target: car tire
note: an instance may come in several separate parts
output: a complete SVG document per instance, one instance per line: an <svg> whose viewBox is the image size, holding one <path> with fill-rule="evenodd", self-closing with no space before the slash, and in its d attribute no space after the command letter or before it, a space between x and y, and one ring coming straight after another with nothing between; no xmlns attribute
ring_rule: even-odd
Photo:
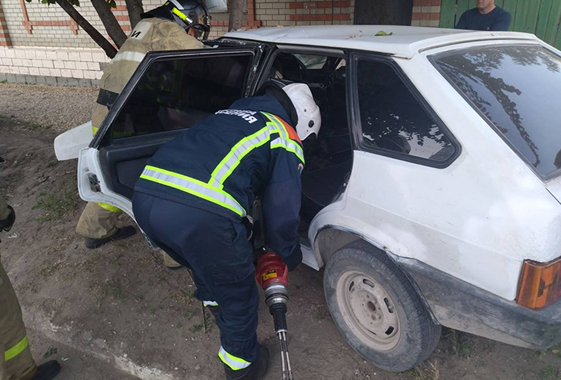
<svg viewBox="0 0 561 380"><path fill-rule="evenodd" d="M336 325L351 347L365 359L379 368L387 371L398 372L407 371L422 362L433 352L440 338L441 326L433 321L422 299L408 278L386 253L363 241L355 241L340 249L332 256L327 264L324 275L324 288L328 307Z"/></svg>

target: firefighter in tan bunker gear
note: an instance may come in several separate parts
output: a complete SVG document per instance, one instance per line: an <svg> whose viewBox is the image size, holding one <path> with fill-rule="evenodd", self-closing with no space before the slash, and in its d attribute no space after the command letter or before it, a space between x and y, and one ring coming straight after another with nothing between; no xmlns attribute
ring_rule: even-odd
<svg viewBox="0 0 561 380"><path fill-rule="evenodd" d="M142 15L142 18L104 72L100 82L100 90L97 101L93 109L92 124L94 135L118 96L148 51L197 49L205 47L197 38L206 39L210 30L210 20L207 8L196 0L169 0L164 5ZM117 216L122 212L117 207L102 203L89 202L83 212L77 225L76 232L86 238L86 246L91 249L99 247L109 242L124 239L133 235L137 231L131 226L120 228L116 227ZM180 265L164 254L164 261L167 266L174 267Z"/></svg>
<svg viewBox="0 0 561 380"><path fill-rule="evenodd" d="M60 372L60 364L55 361L49 361L37 367L30 350L26 330L22 318L22 312L14 290L0 261L0 380L51 380ZM15 220L15 212L0 196L0 231L9 231Z"/></svg>

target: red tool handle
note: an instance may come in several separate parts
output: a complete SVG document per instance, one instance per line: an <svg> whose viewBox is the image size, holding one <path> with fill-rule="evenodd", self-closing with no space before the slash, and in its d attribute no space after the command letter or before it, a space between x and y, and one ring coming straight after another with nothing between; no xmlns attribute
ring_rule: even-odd
<svg viewBox="0 0 561 380"><path fill-rule="evenodd" d="M256 280L262 287L264 289L273 283L281 283L285 286L288 286L288 281L287 277L288 273L288 269L280 257L276 254L272 252L267 252L258 259L256 270Z"/></svg>

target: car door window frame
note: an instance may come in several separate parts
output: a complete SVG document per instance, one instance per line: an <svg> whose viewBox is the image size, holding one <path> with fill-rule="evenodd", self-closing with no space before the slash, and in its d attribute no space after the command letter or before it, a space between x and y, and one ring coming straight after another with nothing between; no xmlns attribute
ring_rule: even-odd
<svg viewBox="0 0 561 380"><path fill-rule="evenodd" d="M349 91L352 104L350 109L353 125L355 144L359 150L420 165L441 169L449 167L458 157L461 153L462 148L459 142L445 124L420 93L395 60L388 55L384 55L361 52L351 52L349 62L348 82L352 88ZM358 62L362 60L379 62L391 67L398 77L421 107L434 122L439 129L447 138L454 148L454 152L447 160L442 162L405 154L395 151L369 146L365 144L362 132L362 122L359 105L358 76Z"/></svg>
<svg viewBox="0 0 561 380"><path fill-rule="evenodd" d="M113 144L111 133L108 133L111 126L137 86L139 82L149 68L157 61L163 60L186 59L195 59L203 57L215 56L240 55L252 55L251 66L247 71L243 87L244 89L242 97L247 97L251 90L251 84L255 78L255 68L258 63L258 58L255 47L249 48L227 48L218 50L216 49L198 49L186 51L173 51L151 52L147 53L144 59L140 64L128 82L103 121L98 131L90 144L91 148L99 149L103 142L106 142L105 146L109 146ZM170 131L164 131L149 135L156 135L160 133L166 133ZM132 136L129 138L134 138L138 136ZM176 131L181 131L181 128Z"/></svg>
<svg viewBox="0 0 561 380"><path fill-rule="evenodd" d="M351 97L352 89L349 71L351 58L349 52L342 49L323 47L313 47L298 45L281 44L283 45L277 45L269 53L261 66L260 72L254 84L251 94L253 95L267 80L270 72L278 55L288 53L296 54L319 55L330 57L342 58L346 61L347 71L345 80L345 84L347 112L347 127L349 128L350 136L351 149L356 150L356 140L353 136L356 128L353 126L352 95Z"/></svg>
<svg viewBox="0 0 561 380"><path fill-rule="evenodd" d="M267 57L260 71L260 74L255 82L255 85L252 91L253 93L259 89L266 81L275 61L277 56L284 53L314 55L321 55L331 57L344 58L348 63L348 55L341 49L303 46L297 45L276 45Z"/></svg>

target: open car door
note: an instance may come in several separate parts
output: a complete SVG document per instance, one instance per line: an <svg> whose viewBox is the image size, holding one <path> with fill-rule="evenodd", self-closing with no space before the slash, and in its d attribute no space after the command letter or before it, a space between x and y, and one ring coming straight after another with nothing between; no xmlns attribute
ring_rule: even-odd
<svg viewBox="0 0 561 380"><path fill-rule="evenodd" d="M251 46L242 48L222 47L211 49L149 53L141 63L105 119L89 147L80 151L78 166L78 185L81 198L87 201L101 202L114 205L133 217L131 200L135 184L148 160L161 146L198 121L202 120L219 110L227 108L236 100L247 96L254 77L259 58L260 46Z"/></svg>

